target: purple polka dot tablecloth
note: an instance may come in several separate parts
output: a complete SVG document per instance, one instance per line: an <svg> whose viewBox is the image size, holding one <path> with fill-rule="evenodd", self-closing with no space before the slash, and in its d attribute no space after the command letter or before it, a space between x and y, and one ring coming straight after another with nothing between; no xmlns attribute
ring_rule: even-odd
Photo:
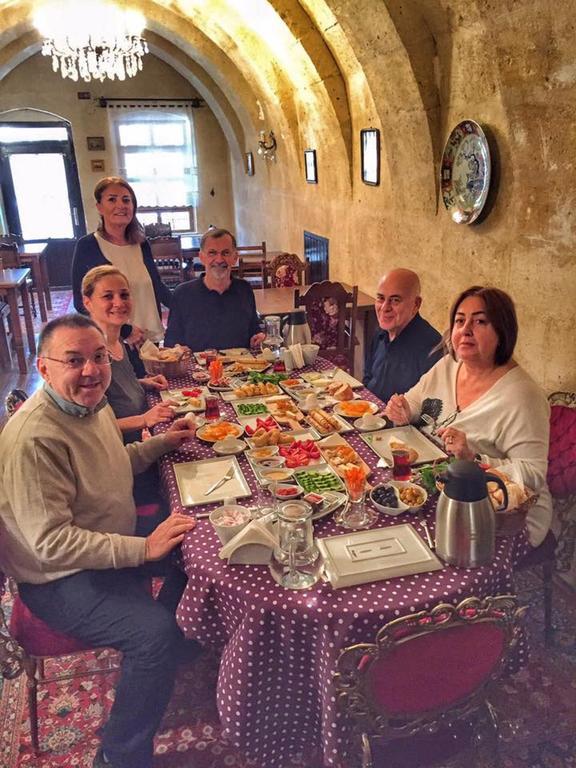
<svg viewBox="0 0 576 768"><path fill-rule="evenodd" d="M284 589L274 582L267 566L229 565L218 557L221 544L209 521L204 517L186 537L181 548L181 563L189 579L176 616L185 635L222 651L217 692L220 719L226 736L262 768L283 768L295 754L321 752L325 767L345 763L351 736L337 709L332 680L340 650L354 643L371 642L383 624L402 615L430 608L442 601L456 603L466 597L509 593L513 591L512 568L530 546L525 533L497 540L495 560L487 567L466 570L448 566L439 571L369 583L336 590L322 580L303 592ZM216 456L211 446L196 439L160 460L162 482L169 496L171 510L183 513L172 464ZM391 470L376 468L377 456L355 431L344 436L372 469L371 484L389 479ZM344 533L331 516L315 521L316 538ZM412 523L424 540L423 532L413 515L403 514L391 518L380 515L376 526ZM245 456L238 459L253 494L259 486ZM434 532L434 500L429 500L424 510L429 527ZM170 382L171 386L193 386L191 375ZM223 417L236 421L231 405L221 402ZM382 407L382 403L364 388L360 395ZM190 514L216 507L218 503L189 509ZM321 371L331 366L319 358L314 368Z"/></svg>

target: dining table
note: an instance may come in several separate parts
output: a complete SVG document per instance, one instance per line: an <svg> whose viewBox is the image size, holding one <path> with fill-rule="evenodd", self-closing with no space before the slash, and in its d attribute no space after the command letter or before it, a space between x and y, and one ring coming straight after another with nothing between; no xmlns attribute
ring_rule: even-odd
<svg viewBox="0 0 576 768"><path fill-rule="evenodd" d="M0 269L0 296L9 304L10 314L10 326L13 337L13 344L16 352L20 374L26 374L28 370L24 341L20 319L20 312L17 298L21 296L29 352L32 356L36 351L36 346L30 299L27 282L30 276L30 268L17 268L15 269Z"/></svg>
<svg viewBox="0 0 576 768"><path fill-rule="evenodd" d="M427 610L441 602L457 603L466 597L512 593L514 565L530 548L525 531L496 540L495 556L490 564L476 568L462 568L446 565L440 570L334 589L330 583L321 579L302 592L281 587L272 577L269 565L232 565L218 556L222 545L206 514L219 504L186 507L182 504L174 468L178 464L216 457L212 445L195 438L160 459L160 475L171 510L197 517L196 527L184 537L179 557L188 581L177 611L177 620L186 637L193 638L221 653L217 689L217 703L223 734L261 768L282 768L298 755L313 756L323 766L345 765L352 742L351 726L337 706L333 677L341 650L358 642L373 642L377 632L387 621L421 610ZM369 481L372 485L390 480L391 471L355 429L342 435L370 467ZM378 513L374 528L410 523L423 541L427 539L418 515L408 512L393 517ZM260 486L248 460L243 454L237 459L253 496L237 501L246 506L260 503ZM314 534L317 539L346 533L332 514L314 522ZM430 496L422 513L434 537L436 499ZM169 381L171 388L195 386L190 373ZM331 364L319 357L314 365L292 373L330 370ZM230 403L220 402L221 417L231 421L237 420ZM368 389L356 389L360 396L382 408L382 404ZM158 393L149 393L150 404L158 401ZM521 654L517 664L525 663Z"/></svg>

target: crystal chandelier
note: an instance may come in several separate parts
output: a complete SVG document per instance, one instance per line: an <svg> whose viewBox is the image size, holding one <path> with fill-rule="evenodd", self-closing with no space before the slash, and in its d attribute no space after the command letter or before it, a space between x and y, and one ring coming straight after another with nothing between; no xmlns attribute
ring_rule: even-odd
<svg viewBox="0 0 576 768"><path fill-rule="evenodd" d="M146 22L143 15L135 11L122 9L105 0L55 0L39 7L33 22L44 39L42 55L51 56L54 72L60 70L62 77L76 81L80 78L89 83L93 78L102 81L106 78L123 80L127 77L134 77L142 68L142 57L148 50L147 42L140 36Z"/></svg>

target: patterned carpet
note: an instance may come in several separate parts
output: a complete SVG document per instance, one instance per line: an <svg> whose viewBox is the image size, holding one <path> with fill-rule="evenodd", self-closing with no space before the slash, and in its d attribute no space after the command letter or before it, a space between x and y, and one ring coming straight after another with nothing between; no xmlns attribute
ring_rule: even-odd
<svg viewBox="0 0 576 768"><path fill-rule="evenodd" d="M68 290L57 290L51 289L52 310L48 310L48 318L49 320L67 313L75 311L72 298L72 291ZM44 323L41 320L38 312L37 315L34 319L34 326L37 333L40 331Z"/></svg>
<svg viewBox="0 0 576 768"><path fill-rule="evenodd" d="M528 629L531 637L532 653L530 666L506 681L494 703L501 719L501 751L505 768L576 768L576 599L558 591L555 597L555 647L549 650L542 645L542 616L539 607L540 591L535 591L526 598L535 601L529 613ZM5 768L89 768L98 743L98 730L112 701L114 673L104 675L82 676L59 684L53 683L40 689L40 734L42 755L36 759L31 752L24 678L5 682L0 703L0 767ZM156 741L156 768L258 768L222 737L215 706L216 658L207 652L196 665L181 668L178 682L170 707ZM50 671L67 669L71 664L94 666L95 660L91 654L50 664ZM320 763L307 755L306 760L295 756L290 768L320 768Z"/></svg>

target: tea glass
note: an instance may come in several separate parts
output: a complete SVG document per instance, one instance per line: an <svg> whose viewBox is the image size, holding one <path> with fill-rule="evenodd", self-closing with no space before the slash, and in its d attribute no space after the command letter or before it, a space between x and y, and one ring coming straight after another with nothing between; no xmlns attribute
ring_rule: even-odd
<svg viewBox="0 0 576 768"><path fill-rule="evenodd" d="M410 457L409 451L405 449L393 449L392 451L393 465L392 472L394 480L403 481L409 481L412 475Z"/></svg>
<svg viewBox="0 0 576 768"><path fill-rule="evenodd" d="M205 415L206 421L211 422L217 421L220 417L219 397L215 395L211 395L207 394L205 397Z"/></svg>

